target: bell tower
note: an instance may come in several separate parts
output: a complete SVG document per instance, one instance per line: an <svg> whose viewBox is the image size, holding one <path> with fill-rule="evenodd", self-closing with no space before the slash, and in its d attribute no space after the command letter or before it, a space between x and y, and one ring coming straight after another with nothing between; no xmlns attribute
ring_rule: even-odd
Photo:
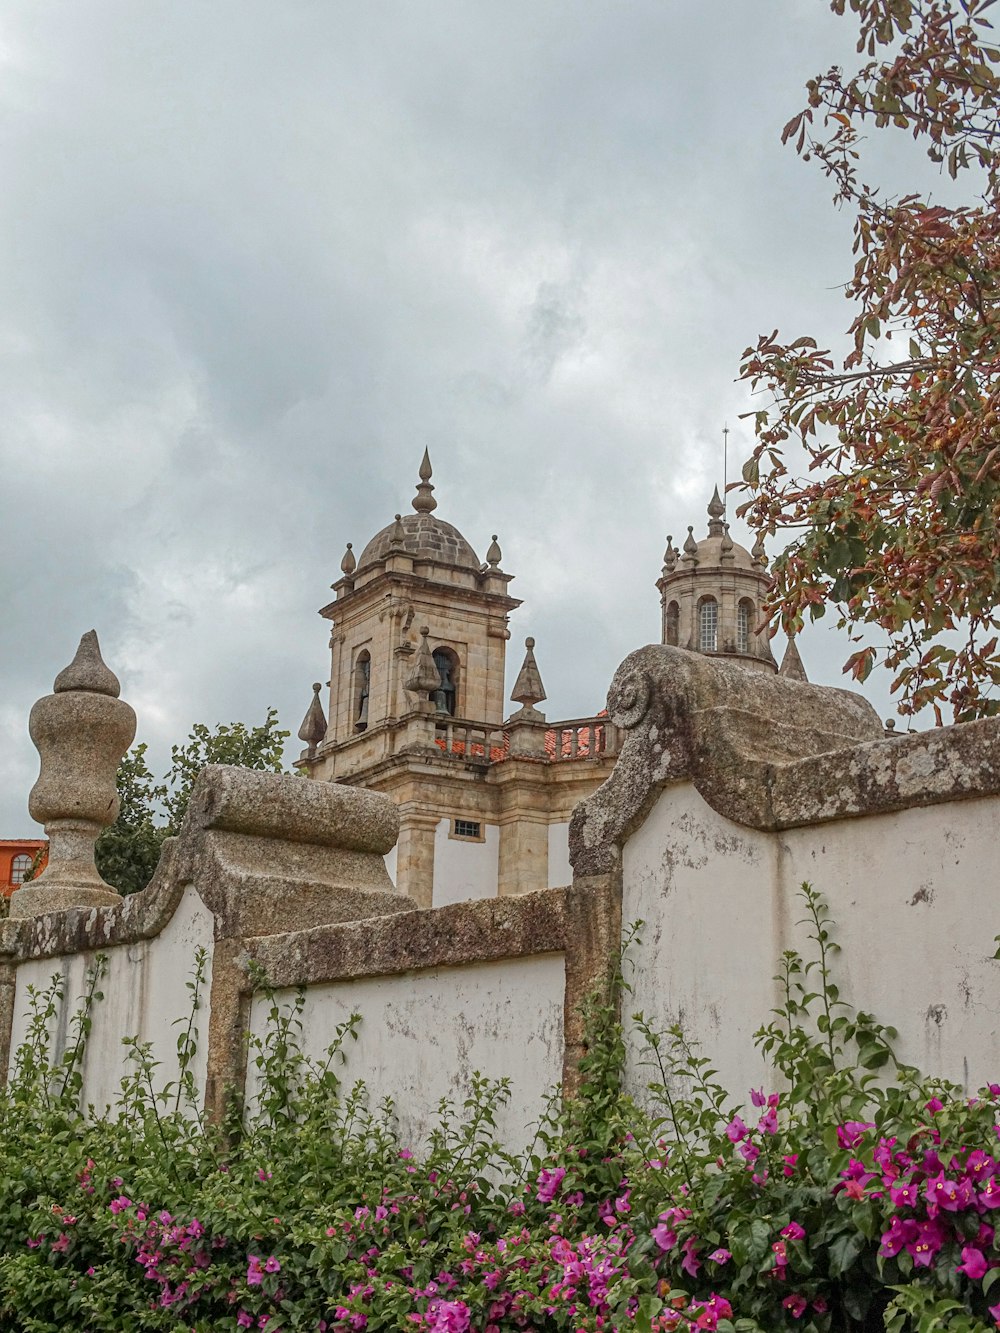
<svg viewBox="0 0 1000 1333"><path fill-rule="evenodd" d="M733 541L725 517L725 506L716 487L707 509L709 521L707 537L697 542L690 526L681 551L676 551L669 536L662 572L657 584L661 597L662 643L704 653L739 658L749 666L777 672L768 634L756 632L761 623L761 608L768 588L767 561L762 539L758 538L750 552Z"/></svg>

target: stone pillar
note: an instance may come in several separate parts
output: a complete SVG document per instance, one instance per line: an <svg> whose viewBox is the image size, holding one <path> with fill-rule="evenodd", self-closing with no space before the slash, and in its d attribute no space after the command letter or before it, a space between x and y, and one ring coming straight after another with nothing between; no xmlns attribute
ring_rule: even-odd
<svg viewBox="0 0 1000 1333"><path fill-rule="evenodd" d="M514 811L500 826L498 896L517 895L548 887L548 820L536 811L522 808Z"/></svg>
<svg viewBox="0 0 1000 1333"><path fill-rule="evenodd" d="M416 907L427 908L432 907L433 895L435 836L440 816L417 812L404 804L400 809L400 833L398 841L396 867L396 890L410 897Z"/></svg>
<svg viewBox="0 0 1000 1333"><path fill-rule="evenodd" d="M46 871L11 895L10 917L25 917L68 908L114 905L121 896L98 875L94 859L94 844L101 830L115 821L119 807L116 783L117 766L135 736L136 720L133 709L119 698L119 682L102 660L95 631L83 635L74 662L56 677L53 693L37 701L31 711L28 730L41 758L41 773L28 798L31 817L44 824L50 845Z"/></svg>

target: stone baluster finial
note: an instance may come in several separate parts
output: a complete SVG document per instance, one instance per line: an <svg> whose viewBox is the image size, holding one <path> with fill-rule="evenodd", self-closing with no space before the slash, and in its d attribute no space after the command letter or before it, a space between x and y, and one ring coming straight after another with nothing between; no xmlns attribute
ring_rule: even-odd
<svg viewBox="0 0 1000 1333"><path fill-rule="evenodd" d="M411 503L414 510L420 513L429 513L437 507L437 502L434 498L432 493L435 488L430 483L432 471L428 450L426 448L419 469L419 482L415 496Z"/></svg>
<svg viewBox="0 0 1000 1333"><path fill-rule="evenodd" d="M672 543L672 535L668 535L666 548L664 553L663 562L663 573L666 574L672 572L676 566L678 554Z"/></svg>
<svg viewBox="0 0 1000 1333"><path fill-rule="evenodd" d="M120 809L115 779L119 763L135 736L136 718L133 709L119 698L120 683L102 659L95 630L83 634L74 661L56 676L52 693L38 700L30 711L29 734L40 754L40 774L29 796L29 814L44 826L49 842L49 861L41 876L14 892L9 915L21 918L69 908L107 906L120 902L120 895L97 874L93 848L100 831L114 822Z"/></svg>
<svg viewBox="0 0 1000 1333"><path fill-rule="evenodd" d="M723 523L723 530L720 551L720 562L733 564L735 562L734 547L734 543L732 539L728 522Z"/></svg>
<svg viewBox="0 0 1000 1333"><path fill-rule="evenodd" d="M688 534L683 545L684 554L682 560L694 564L698 564L698 546L696 541L693 536L693 526L688 525Z"/></svg>
<svg viewBox="0 0 1000 1333"><path fill-rule="evenodd" d="M397 513L394 517L394 523L392 531L390 535L390 549L402 549L405 542L405 531L403 527L401 514Z"/></svg>
<svg viewBox="0 0 1000 1333"><path fill-rule="evenodd" d="M486 553L486 561L490 568L494 569L499 567L502 557L502 553L498 543L498 538L497 534L492 534L492 539L491 544Z"/></svg>
<svg viewBox="0 0 1000 1333"><path fill-rule="evenodd" d="M352 542L346 543L346 550L341 562L341 569L344 576L348 578L352 577L355 572L357 565L357 560L353 553Z"/></svg>
<svg viewBox="0 0 1000 1333"><path fill-rule="evenodd" d="M440 674L433 658L428 641L429 629L426 625L420 629L421 640L416 659L412 670L406 679L404 687L409 693L427 697L440 686Z"/></svg>
<svg viewBox="0 0 1000 1333"><path fill-rule="evenodd" d="M327 720L320 699L321 683L315 682L312 687L313 691L313 698L297 734L299 739L307 745L307 757L311 759L315 756L318 745L324 740L327 729Z"/></svg>
<svg viewBox="0 0 1000 1333"><path fill-rule="evenodd" d="M522 711L534 711L534 706L547 699L534 654L535 639L529 636L525 641L526 653L510 697L513 701L522 704Z"/></svg>
<svg viewBox="0 0 1000 1333"><path fill-rule="evenodd" d="M723 535L725 512L725 505L719 494L717 484L707 508L709 518L708 531L709 537L719 537Z"/></svg>
<svg viewBox="0 0 1000 1333"><path fill-rule="evenodd" d="M763 534L758 532L757 536L751 551L752 562L754 566L764 570L768 564L764 543Z"/></svg>

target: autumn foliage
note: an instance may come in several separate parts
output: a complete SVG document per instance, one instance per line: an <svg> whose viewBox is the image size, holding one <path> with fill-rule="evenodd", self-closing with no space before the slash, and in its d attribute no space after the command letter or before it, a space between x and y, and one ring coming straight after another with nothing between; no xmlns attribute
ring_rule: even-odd
<svg viewBox="0 0 1000 1333"><path fill-rule="evenodd" d="M855 638L865 642L844 667L862 681L879 659L893 671L903 715L931 707L938 722L990 716L1000 711L999 595L1000 591L1000 92L998 36L985 15L993 0L849 0L859 28L858 50L866 62L850 77L838 67L808 82L808 105L785 126L783 136L805 158L817 161L834 184L836 203L854 213L855 267L844 291L853 311L848 355L837 359L809 336L783 343L776 330L744 353L741 375L767 403L753 414L757 441L744 471L742 512L761 531L794 530L794 540L777 562L769 610L791 630L832 603ZM945 206L918 192L890 198L860 176L871 131L911 135L945 174L963 186L963 199ZM848 0L833 0L833 11L844 15Z"/></svg>

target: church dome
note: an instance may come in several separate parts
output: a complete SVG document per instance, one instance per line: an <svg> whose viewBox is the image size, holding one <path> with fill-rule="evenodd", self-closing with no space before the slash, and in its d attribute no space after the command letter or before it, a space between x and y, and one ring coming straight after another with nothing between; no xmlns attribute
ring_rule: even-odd
<svg viewBox="0 0 1000 1333"><path fill-rule="evenodd" d="M425 559L478 573L482 567L478 555L456 527L432 515L437 503L432 494L434 487L429 483L433 472L426 449L419 470L420 479L412 505L414 512L404 516L396 515L395 521L378 532L366 545L358 561L357 572L361 574L368 566L386 560L393 549L403 549L415 559Z"/></svg>
<svg viewBox="0 0 1000 1333"><path fill-rule="evenodd" d="M755 567L751 554L746 548L730 539L727 550L725 536L710 536L696 542L696 554L699 567L704 566L722 565L724 550L728 556L727 563L737 568L751 569Z"/></svg>
<svg viewBox="0 0 1000 1333"><path fill-rule="evenodd" d="M482 564L475 551L456 527L426 511L401 516L398 521L388 525L375 535L364 548L358 562L358 573L371 564L385 560L402 533L401 547L416 559L426 559L478 572Z"/></svg>

